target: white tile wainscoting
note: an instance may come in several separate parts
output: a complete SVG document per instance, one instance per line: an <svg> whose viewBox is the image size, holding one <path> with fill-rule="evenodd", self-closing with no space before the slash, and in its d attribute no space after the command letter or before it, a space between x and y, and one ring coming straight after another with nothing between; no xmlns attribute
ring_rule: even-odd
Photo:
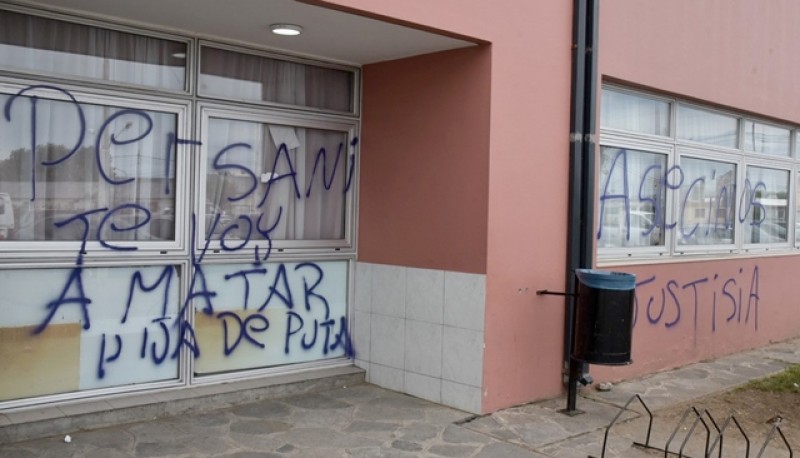
<svg viewBox="0 0 800 458"><path fill-rule="evenodd" d="M474 413L480 413L484 343L485 275L356 262L353 335L357 366L367 370L367 380L373 384Z"/></svg>

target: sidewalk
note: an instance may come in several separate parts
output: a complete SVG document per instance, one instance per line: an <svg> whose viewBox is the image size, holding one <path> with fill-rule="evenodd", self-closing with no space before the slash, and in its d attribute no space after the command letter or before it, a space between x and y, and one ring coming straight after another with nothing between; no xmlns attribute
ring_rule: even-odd
<svg viewBox="0 0 800 458"><path fill-rule="evenodd" d="M589 455L600 456L606 426L633 394L640 394L654 412L685 403L703 396L733 388L750 380L776 373L791 363L800 363L800 339L617 384L609 393L583 389L577 405L586 414L570 417L557 412L566 405L563 397L513 408L476 418L463 412L363 383L325 391L241 405L200 414L195 413L145 422L71 433L71 443L66 443L63 436L0 446L0 457L224 457L412 457L423 456L512 458L523 457L585 458ZM647 419L631 410L623 416L624 424L612 430L606 456L645 457L660 455L631 447L632 438L641 439ZM663 448L665 431L658 431L652 444Z"/></svg>

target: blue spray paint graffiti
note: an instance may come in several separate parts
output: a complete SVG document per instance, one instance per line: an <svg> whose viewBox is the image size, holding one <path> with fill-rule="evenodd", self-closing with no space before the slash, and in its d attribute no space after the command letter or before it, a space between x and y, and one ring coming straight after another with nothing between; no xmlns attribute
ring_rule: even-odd
<svg viewBox="0 0 800 458"><path fill-rule="evenodd" d="M44 304L44 315L31 331L38 336L68 313L77 309L84 334L90 330L97 335L96 379L106 379L116 366L136 357L157 366L178 358L185 350L197 360L203 355L220 353L232 359L245 349L282 354L285 362L302 361L332 355L354 357L346 316L346 292L347 280L338 273L345 261L286 263L271 261L274 234L286 213L281 205L268 217L267 202L272 189L283 181L290 185L294 199L311 199L318 170L323 192L331 192L337 172L342 177L344 194L350 190L355 169L357 138L352 138L348 144L339 143L334 157L323 146L315 153L312 171L302 194L295 162L285 143L278 147L263 194L257 198L261 213L236 215L223 227L221 210L207 213L208 231L201 242L197 215L191 214L190 243L189 269L184 273L176 257L173 265L137 266L124 285L106 285L127 292L115 305L95 300L97 284L87 289L86 273L115 267L86 267L87 243L96 240L101 250L121 253L140 250L140 244L117 243L119 234L132 234L145 228L154 220L154 210L134 201L75 213L52 222L56 229L71 227L80 232L80 246L73 267L67 271L59 294ZM65 164L79 153L89 131L83 106L69 91L50 85L35 85L23 89L8 98L3 109L5 121L13 124L12 108L20 98L30 101L31 201L37 201L37 165L50 168ZM154 135L154 121L146 111L120 108L105 118L94 136L92 149L95 169L102 181L97 186L126 187L140 179L135 177L119 178L109 170L104 156L110 147L137 144ZM32 94L54 91L74 109L78 123L74 144L62 156L37 163L40 96ZM225 199L234 203L257 193L260 174L243 163L231 162L236 150L254 151L251 144L233 141L212 155L210 166L215 172L234 172L245 176L249 185ZM171 166L180 145L202 145L198 140L179 138L176 132L169 132L161 145L166 145L167 160L163 169L164 195L170 195ZM204 263L214 241L219 244L214 253L252 253L253 265ZM92 321L92 317L103 309L119 306L118 320ZM126 136L110 131L114 123L127 121L125 129L134 123L142 127ZM196 328L203 315L213 322L217 331ZM180 275L189 277L187 292L180 299ZM222 339L216 342L209 336L220 330ZM279 168L288 172L277 174Z"/></svg>
<svg viewBox="0 0 800 458"><path fill-rule="evenodd" d="M619 148L613 156L605 158L606 168L600 181L598 241L615 246L625 245L633 240L638 245L662 245L665 231L674 231L681 244L732 244L734 222L746 223L746 229L755 233L751 242L786 242L786 216L788 187L769 190L766 182L745 179L741 190L737 190L734 164L706 161L703 165L709 169L699 173L692 165L686 171L679 165L667 167L657 164L632 167L630 156L638 153ZM679 206L673 218L667 210L666 200L672 195ZM768 214L775 224L767 224Z"/></svg>
<svg viewBox="0 0 800 458"><path fill-rule="evenodd" d="M660 278L655 275L639 280L636 285L636 291L634 313L634 326L646 324L653 326L662 326L668 329L681 326L691 326L696 334L700 323L707 323L708 330L714 333L720 325L738 325L758 331L759 327L760 279L759 265L755 265L750 272L740 267L737 274L731 275L714 274L697 278L685 279Z"/></svg>

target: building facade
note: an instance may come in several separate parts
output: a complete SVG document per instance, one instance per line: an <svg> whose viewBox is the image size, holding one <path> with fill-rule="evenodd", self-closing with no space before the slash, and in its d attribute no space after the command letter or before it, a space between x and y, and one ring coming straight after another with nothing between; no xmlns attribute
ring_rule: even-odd
<svg viewBox="0 0 800 458"><path fill-rule="evenodd" d="M212 2L147 2L142 6L73 0L0 4L0 284L0 411L167 390L201 390L203 386L356 365L372 383L479 414L563 393L565 302L536 290L565 288L569 224L573 4L559 1L529 2L342 0L235 2L225 9ZM669 2L613 0L600 4L598 21L595 172L585 185L593 191L592 265L637 275L632 365L590 369L596 381L611 381L649 373L797 336L800 322L791 288L800 248L797 189L800 172L800 92L792 82L798 66L792 52L800 34L791 24L800 7L787 0L763 5L745 1ZM280 22L301 25L299 37L275 37L267 28Z"/></svg>

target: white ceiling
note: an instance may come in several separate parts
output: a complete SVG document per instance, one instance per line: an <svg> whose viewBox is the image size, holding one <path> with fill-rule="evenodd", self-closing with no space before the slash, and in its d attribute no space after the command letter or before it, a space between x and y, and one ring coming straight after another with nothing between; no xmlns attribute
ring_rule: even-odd
<svg viewBox="0 0 800 458"><path fill-rule="evenodd" d="M96 16L121 19L125 21L159 26L171 31L248 43L297 54L359 65L469 46L474 43L356 15L310 5L290 0L36 0L26 3L42 5L68 12L81 12ZM286 22L301 25L305 32L298 37L280 37L269 32L269 24Z"/></svg>

